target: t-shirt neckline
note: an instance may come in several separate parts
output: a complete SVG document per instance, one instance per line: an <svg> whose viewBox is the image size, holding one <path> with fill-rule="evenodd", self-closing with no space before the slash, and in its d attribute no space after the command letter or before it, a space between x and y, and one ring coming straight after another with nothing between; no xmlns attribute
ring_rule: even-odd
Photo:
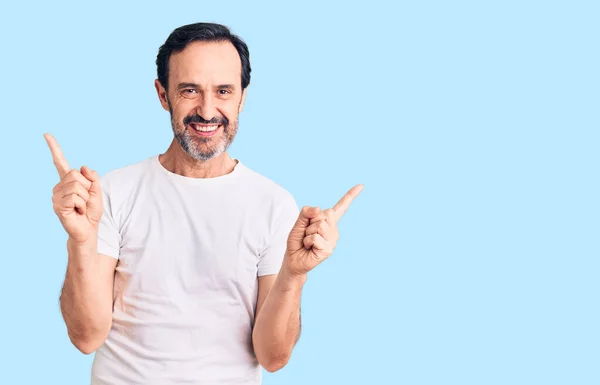
<svg viewBox="0 0 600 385"><path fill-rule="evenodd" d="M174 173L165 168L160 162L159 158L159 154L152 156L151 160L154 165L161 173L170 178L174 180L190 184L200 184L204 185L209 184L217 184L232 180L239 176L244 166L239 159L233 158L237 163L234 168L230 173L224 175L213 177L205 178L201 178L189 177Z"/></svg>

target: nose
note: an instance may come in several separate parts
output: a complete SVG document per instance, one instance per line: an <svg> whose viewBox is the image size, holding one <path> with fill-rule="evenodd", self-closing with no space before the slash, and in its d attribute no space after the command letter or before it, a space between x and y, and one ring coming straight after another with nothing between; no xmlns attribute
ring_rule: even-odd
<svg viewBox="0 0 600 385"><path fill-rule="evenodd" d="M212 119L217 115L217 111L215 103L213 96L209 95L204 95L200 100L197 108L197 112L199 116L208 121Z"/></svg>

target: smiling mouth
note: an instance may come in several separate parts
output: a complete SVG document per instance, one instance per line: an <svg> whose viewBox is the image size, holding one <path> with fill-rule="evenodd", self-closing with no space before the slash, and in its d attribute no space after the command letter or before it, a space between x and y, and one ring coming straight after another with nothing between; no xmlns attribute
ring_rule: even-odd
<svg viewBox="0 0 600 385"><path fill-rule="evenodd" d="M211 136L215 134L219 129L221 125L210 124L206 124L190 123L189 125L193 130L198 135L206 137L207 136Z"/></svg>
<svg viewBox="0 0 600 385"><path fill-rule="evenodd" d="M209 125L203 124L191 123L189 124L194 130L204 132L212 132L217 130L220 126L221 125Z"/></svg>

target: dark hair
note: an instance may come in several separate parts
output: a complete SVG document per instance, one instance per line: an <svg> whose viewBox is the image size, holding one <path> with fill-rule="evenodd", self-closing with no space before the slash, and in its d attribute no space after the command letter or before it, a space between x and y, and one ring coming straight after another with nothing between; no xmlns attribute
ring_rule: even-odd
<svg viewBox="0 0 600 385"><path fill-rule="evenodd" d="M240 56L242 67L241 79L242 91L249 85L251 68L249 58L249 51L245 42L239 37L235 35L225 26L213 23L197 23L182 26L174 30L169 36L165 42L159 49L156 60L158 81L167 89L168 85L169 59L172 54L184 50L187 45L195 41L214 42L219 42L228 41L232 43Z"/></svg>

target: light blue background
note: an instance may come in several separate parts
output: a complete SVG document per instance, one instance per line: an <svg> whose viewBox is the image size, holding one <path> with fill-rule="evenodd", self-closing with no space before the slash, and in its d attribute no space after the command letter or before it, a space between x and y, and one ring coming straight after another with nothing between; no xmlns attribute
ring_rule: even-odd
<svg viewBox="0 0 600 385"><path fill-rule="evenodd" d="M0 384L87 384L92 356L84 356L70 345L57 303L66 265L65 234L52 210L51 191L58 179L42 133L55 134L73 168L85 164L103 173L165 151L172 137L168 114L160 107L153 86L156 52L173 28L199 20L225 23L249 43L253 68L252 83L231 154L291 191L300 205L332 206L355 183L365 183L365 189L340 223L341 239L333 256L310 274L303 296L303 333L289 364L276 374L264 373L265 384L600 384L599 285L599 154L599 9L596 2L562 1L361 2L355 5L317 1L258 5L254 2L169 2L37 3L4 3L0 10L2 141L1 161L2 241Z"/></svg>

